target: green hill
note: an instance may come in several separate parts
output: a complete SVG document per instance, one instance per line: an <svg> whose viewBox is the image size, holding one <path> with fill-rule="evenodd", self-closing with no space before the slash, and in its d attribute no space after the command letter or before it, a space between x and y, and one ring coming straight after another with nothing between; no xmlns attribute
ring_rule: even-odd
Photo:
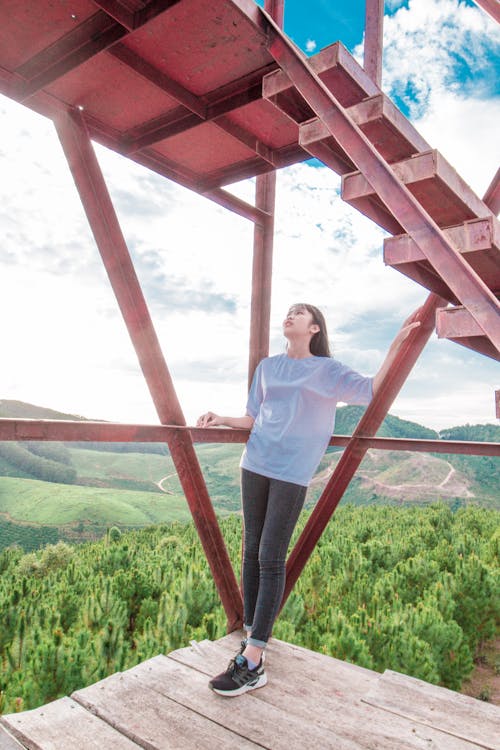
<svg viewBox="0 0 500 750"><path fill-rule="evenodd" d="M0 442L0 549L11 544L14 537L25 549L36 547L42 529L46 529L46 541L53 541L55 530L63 539L80 539L97 538L110 525L139 528L145 524L188 519L190 515L173 462L164 445L146 444L104 444L72 443L44 442ZM359 505L445 502L454 508L471 503L493 508L500 508L498 492L499 459L481 456L449 455L370 450L341 502ZM240 512L239 467L242 444L198 444L196 450L214 507L219 513ZM421 425L389 415L377 433L381 436L430 439L500 440L500 426L486 425L455 427L439 434ZM0 400L0 417L67 419L84 418L20 402ZM332 447L325 455L308 492L307 505L312 506L320 495L341 455L341 450ZM350 435L364 412L364 408L347 406L338 408L335 433ZM22 524L22 532L16 535L15 524Z"/></svg>

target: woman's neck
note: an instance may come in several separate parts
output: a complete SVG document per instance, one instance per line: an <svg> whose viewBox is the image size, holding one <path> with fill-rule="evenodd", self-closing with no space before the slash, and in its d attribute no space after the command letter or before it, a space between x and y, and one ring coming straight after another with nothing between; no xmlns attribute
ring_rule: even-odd
<svg viewBox="0 0 500 750"><path fill-rule="evenodd" d="M293 342L289 341L288 344L286 353L289 358L296 359L302 359L307 358L313 356L310 350L309 342Z"/></svg>

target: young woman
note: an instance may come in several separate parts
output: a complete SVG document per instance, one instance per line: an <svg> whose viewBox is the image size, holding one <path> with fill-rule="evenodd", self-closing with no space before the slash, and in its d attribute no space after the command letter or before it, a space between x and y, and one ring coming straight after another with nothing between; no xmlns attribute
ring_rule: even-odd
<svg viewBox="0 0 500 750"><path fill-rule="evenodd" d="M308 304L296 304L291 307L283 323L283 332L287 342L286 353L263 359L256 369L248 398L246 415L238 418L221 416L209 411L196 422L199 427L225 426L252 430L240 462L244 531L242 579L244 604L244 625L247 635L239 653L231 661L226 671L213 678L209 684L214 691L225 696L234 696L263 686L268 682L263 665L265 649L281 604L285 583L285 565L289 542L303 506L308 485L327 447L333 431L337 401L353 404L368 404L389 368L399 346L417 322L408 322L402 327L377 375L373 378L364 377L331 357L325 320L318 308Z"/></svg>

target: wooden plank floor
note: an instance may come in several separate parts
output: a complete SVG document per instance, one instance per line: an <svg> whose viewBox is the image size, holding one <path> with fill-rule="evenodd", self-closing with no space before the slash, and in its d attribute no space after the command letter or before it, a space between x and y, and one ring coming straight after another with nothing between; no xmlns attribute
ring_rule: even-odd
<svg viewBox="0 0 500 750"><path fill-rule="evenodd" d="M389 671L381 674L274 639L269 644L266 662L269 682L265 688L231 699L216 695L207 688L208 677L222 670L238 648L241 634L234 633L214 642L204 641L173 652L167 656L159 655L125 672L115 674L72 695L33 710L1 717L0 750L109 750L150 750L232 748L269 748L273 750L293 750L297 747L312 747L316 750L500 750L500 709L472 698Z"/></svg>

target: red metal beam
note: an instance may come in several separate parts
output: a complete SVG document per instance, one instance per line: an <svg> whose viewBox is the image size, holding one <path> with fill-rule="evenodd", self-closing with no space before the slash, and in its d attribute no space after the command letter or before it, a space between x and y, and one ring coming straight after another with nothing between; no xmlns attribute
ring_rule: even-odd
<svg viewBox="0 0 500 750"><path fill-rule="evenodd" d="M254 232L251 309L248 375L248 389L250 387L256 367L261 360L269 354L270 321L271 309L272 277L272 265L274 238L274 222L276 187L276 176L275 172L256 177L256 206L268 214L266 221L255 225ZM278 27L283 28L284 12L284 0L265 0L264 6L265 10L274 20Z"/></svg>
<svg viewBox="0 0 500 750"><path fill-rule="evenodd" d="M496 217L500 212L500 167L499 167L483 198L483 201Z"/></svg>
<svg viewBox="0 0 500 750"><path fill-rule="evenodd" d="M19 86L15 98L22 101L76 68L97 54L110 47L129 33L128 28L117 22L105 11L99 11L79 25L72 31L39 53L22 65L16 72L28 80ZM151 3L145 8L134 15L134 28L137 28L177 4L178 0L163 0Z"/></svg>
<svg viewBox="0 0 500 750"><path fill-rule="evenodd" d="M364 50L364 69L370 77L380 89L382 81L383 32L384 6L384 0L365 0L365 27Z"/></svg>
<svg viewBox="0 0 500 750"><path fill-rule="evenodd" d="M486 285L449 242L443 233L356 125L288 39L260 7L261 27L268 30L268 49L315 112L373 187L380 198L407 233L411 235L429 261L476 320L492 343L500 350L500 303Z"/></svg>
<svg viewBox="0 0 500 750"><path fill-rule="evenodd" d="M400 348L392 365L358 425L336 468L303 531L287 562L287 579L283 603L285 602L315 546L367 451L368 446L360 441L358 437L373 437L385 418L389 409L434 330L435 312L447 302L432 293L419 311L416 320L420 320L420 326L412 330Z"/></svg>
<svg viewBox="0 0 500 750"><path fill-rule="evenodd" d="M202 96L198 97L153 66L123 44L116 44L108 52L114 56L144 78L160 88L181 104L187 111L181 109L172 111L152 121L141 124L125 135L123 139L125 147L123 152L127 154L187 130L205 121L211 121L251 102L259 100L262 95L262 78L277 67L274 63L252 72L242 78L220 87ZM223 121L219 126L224 127Z"/></svg>
<svg viewBox="0 0 500 750"><path fill-rule="evenodd" d="M248 376L248 387L250 387L255 369L260 361L269 354L269 347L272 279L272 270L274 219L276 184L276 174L273 172L267 175L256 177L256 206L267 213L267 217L264 223L255 225L254 234L250 333Z"/></svg>
<svg viewBox="0 0 500 750"><path fill-rule="evenodd" d="M475 0L476 4L478 5L486 12L495 20L500 24L500 4L499 0Z"/></svg>
<svg viewBox="0 0 500 750"><path fill-rule="evenodd" d="M266 211L259 207L253 206L225 190L221 188L217 188L201 194L213 201L245 218L258 224L263 224L267 219L269 215Z"/></svg>
<svg viewBox="0 0 500 750"><path fill-rule="evenodd" d="M15 98L22 102L45 86L51 83L118 41L126 35L127 30L103 12L99 11L56 42L36 55L21 66L16 72L26 79L24 83L20 84Z"/></svg>
<svg viewBox="0 0 500 750"><path fill-rule="evenodd" d="M148 443L168 443L174 433L189 433L194 443L213 444L241 444L246 442L250 431L243 429L209 428L200 428L178 425L131 424L87 421L0 418L0 441L34 441ZM447 454L484 455L500 457L500 443L469 441L432 440L359 436L355 438L364 446L370 449L413 452L425 452ZM347 447L353 437L345 435L336 435L331 438L329 445L333 447Z"/></svg>
<svg viewBox="0 0 500 750"><path fill-rule="evenodd" d="M114 46L107 52L139 75L167 93L181 104L188 110L198 115L199 119L203 119L206 114L206 106L197 96L149 63L124 44L119 43Z"/></svg>
<svg viewBox="0 0 500 750"><path fill-rule="evenodd" d="M82 118L76 113L59 118L56 124L56 128L112 286L161 422L183 425L185 421L163 354L103 177ZM240 624L242 616L242 599L226 547L206 487L189 433L174 433L168 442L170 451L228 618L228 626L231 631Z"/></svg>
<svg viewBox="0 0 500 750"><path fill-rule="evenodd" d="M129 31L131 31L134 27L134 14L125 3L120 0L93 0L94 4L100 8L117 22Z"/></svg>

